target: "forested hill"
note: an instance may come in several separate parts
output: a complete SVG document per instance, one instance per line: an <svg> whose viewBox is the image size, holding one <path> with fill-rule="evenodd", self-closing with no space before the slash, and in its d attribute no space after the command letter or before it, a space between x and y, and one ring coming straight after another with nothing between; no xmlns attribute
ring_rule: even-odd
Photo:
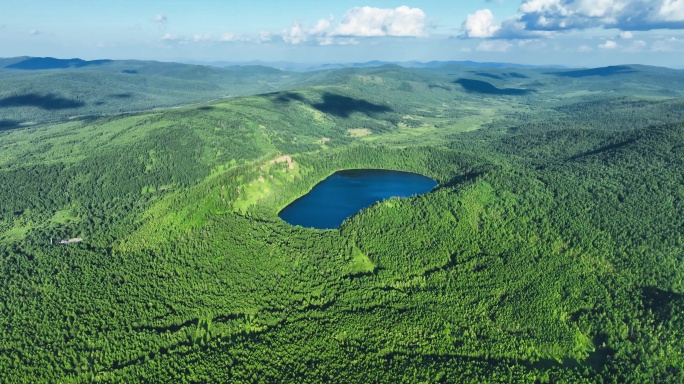
<svg viewBox="0 0 684 384"><path fill-rule="evenodd" d="M556 383L637 382L680 383L684 378L684 106L682 71L628 65L587 70L528 68L475 68L453 65L435 68L352 68L310 73L306 83L283 91L213 101L182 107L0 131L0 322L0 377L7 382L219 382L381 382L521 382ZM422 173L440 182L429 194L380 202L347 219L338 230L320 230L290 226L277 217L280 210L340 168L392 169ZM86 67L30 71L34 77L73 74L69 87L92 71ZM84 240L63 247L55 244L71 237ZM206 67L178 66L179 70L215 71ZM4 82L19 70L0 70Z"/></svg>
<svg viewBox="0 0 684 384"><path fill-rule="evenodd" d="M290 73L263 66L237 66L226 68L148 61L122 60L102 60L86 61L78 59L30 58L0 59L0 125L6 127L49 122L56 122L80 116L114 114L196 103L220 98L258 94L291 88L296 84L301 85L305 78L297 73Z"/></svg>
<svg viewBox="0 0 684 384"><path fill-rule="evenodd" d="M393 64L312 71L306 72L288 72L261 65L219 67L148 61L122 60L93 60L20 57L0 60L0 129L9 129L48 123L185 105L230 97L260 94L318 85L344 85L353 74L373 76L379 70L383 78L395 82L409 78L433 89L440 87L446 90L454 87L469 93L511 95L540 91L540 95L548 96L557 89L565 91L596 92L614 88L616 92L635 92L657 96L676 97L681 94L682 72L664 68L641 66L619 66L582 70L573 70L553 68L529 68L504 64L461 62L430 62L415 68L406 68ZM573 83L580 83L577 89L572 88ZM413 91L405 85L402 91ZM418 63L403 63L414 66ZM648 89L637 89L643 85Z"/></svg>

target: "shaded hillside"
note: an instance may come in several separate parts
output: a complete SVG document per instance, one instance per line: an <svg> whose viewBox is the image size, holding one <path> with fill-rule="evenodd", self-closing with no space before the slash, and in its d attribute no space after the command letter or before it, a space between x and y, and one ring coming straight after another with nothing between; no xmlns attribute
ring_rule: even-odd
<svg viewBox="0 0 684 384"><path fill-rule="evenodd" d="M607 67L578 70L572 70L552 72L547 73L557 76L576 78L588 77L593 76L602 76L600 77L614 76L624 74L635 73L635 70L628 66L609 66Z"/></svg>
<svg viewBox="0 0 684 384"><path fill-rule="evenodd" d="M77 100L73 100L50 94L43 95L35 94L24 94L19 96L10 96L0 99L0 108L15 107L25 107L29 106L36 107L46 110L73 109L82 107L86 104Z"/></svg>
<svg viewBox="0 0 684 384"><path fill-rule="evenodd" d="M487 82L478 80L461 78L454 81L455 84L460 84L466 92L473 93L493 95L513 95L517 96L526 95L535 91L528 89L506 88L498 88ZM493 78L499 78L498 76Z"/></svg>

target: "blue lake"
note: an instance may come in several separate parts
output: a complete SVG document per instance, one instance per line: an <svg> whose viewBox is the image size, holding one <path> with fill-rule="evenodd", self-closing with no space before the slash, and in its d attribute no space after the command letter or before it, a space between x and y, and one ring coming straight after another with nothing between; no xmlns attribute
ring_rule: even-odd
<svg viewBox="0 0 684 384"><path fill-rule="evenodd" d="M392 197L407 197L428 192L438 184L435 180L419 174L398 171L370 169L358 169L338 171L318 184L308 193L287 206L279 213L279 217L290 224L321 229L331 229L339 227L342 222L362 209L382 200Z"/></svg>

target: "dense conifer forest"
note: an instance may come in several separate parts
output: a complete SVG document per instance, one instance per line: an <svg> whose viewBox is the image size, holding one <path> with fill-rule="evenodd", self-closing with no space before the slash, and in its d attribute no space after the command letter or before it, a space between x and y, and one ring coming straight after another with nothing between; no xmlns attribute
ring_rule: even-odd
<svg viewBox="0 0 684 384"><path fill-rule="evenodd" d="M262 68L252 70L249 96L219 99L196 93L184 103L206 102L177 108L152 110L157 104L142 105L146 111L120 115L106 107L95 117L26 126L37 101L51 103L62 96L29 89L23 94L0 96L0 110L15 114L0 125L0 372L3 382L166 382L189 383L220 382L395 382L678 383L684 375L684 73L659 67L625 66L585 70L480 68L451 65L412 69L395 66L339 69L309 73L306 82L281 82L268 89L253 86L276 76ZM438 187L423 195L382 201L347 219L338 230L321 230L290 226L278 217L279 211L340 168L375 168L416 172L438 180ZM111 73L73 64L68 68L34 69L31 76L54 78L84 71L108 81L134 75L121 63L102 63ZM18 81L12 68L0 71L0 82ZM70 88L92 107L91 96ZM79 243L59 245L60 240L82 237ZM82 107L58 103L60 110Z"/></svg>

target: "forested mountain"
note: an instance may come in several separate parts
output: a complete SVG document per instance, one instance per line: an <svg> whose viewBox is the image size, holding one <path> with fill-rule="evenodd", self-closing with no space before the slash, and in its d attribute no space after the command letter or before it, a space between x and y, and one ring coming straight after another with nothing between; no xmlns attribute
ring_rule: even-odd
<svg viewBox="0 0 684 384"><path fill-rule="evenodd" d="M394 65L293 74L265 68L216 68L173 64L106 62L92 66L75 61L60 69L1 69L4 93L0 110L17 114L16 121L41 121L41 108L12 105L47 80L61 83L60 92L86 88L80 101L95 114L113 114L109 104L96 105L103 89L119 92L125 79L137 76L147 82L130 82L128 91L190 104L203 98L205 88L244 81L255 94L166 109L19 128L0 131L0 378L8 382L535 382L681 382L684 378L684 91L684 72L660 68L630 65L592 69L526 68L475 68L458 64L429 68L406 68ZM347 219L337 230L292 227L278 218L279 211L340 168L392 169L421 173L438 181L438 186L426 195L382 201ZM172 96L192 82L198 91ZM58 241L79 237L83 241L62 247ZM41 98L67 97L57 92Z"/></svg>

